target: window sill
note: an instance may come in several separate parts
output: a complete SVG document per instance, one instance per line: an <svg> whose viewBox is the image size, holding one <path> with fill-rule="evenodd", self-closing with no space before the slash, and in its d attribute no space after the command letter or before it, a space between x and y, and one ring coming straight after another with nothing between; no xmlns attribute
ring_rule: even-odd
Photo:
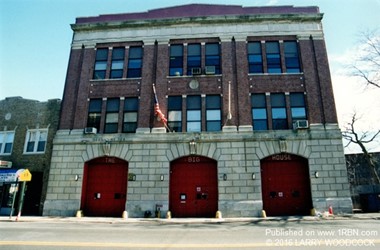
<svg viewBox="0 0 380 250"><path fill-rule="evenodd" d="M248 73L248 76L271 76L286 75L304 75L304 73L302 72L298 72L300 73Z"/></svg>
<svg viewBox="0 0 380 250"><path fill-rule="evenodd" d="M220 77L223 75L221 74L203 74L199 75L189 75L173 76L167 76L168 79L172 79L185 78L189 78L204 77Z"/></svg>

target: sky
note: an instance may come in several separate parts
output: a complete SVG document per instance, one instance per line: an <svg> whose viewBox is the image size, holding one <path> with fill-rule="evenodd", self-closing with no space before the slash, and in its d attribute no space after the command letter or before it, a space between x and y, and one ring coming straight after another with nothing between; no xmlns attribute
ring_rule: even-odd
<svg viewBox="0 0 380 250"><path fill-rule="evenodd" d="M194 3L219 4L250 6L284 5L305 6L319 6L324 16L322 20L327 48L340 128L344 129L355 111L360 118L357 128L362 131L375 131L380 129L380 89L370 88L365 88L360 80L349 75L347 68L355 56L361 49L359 41L361 32L380 29L380 0L231 0L95 0L0 0L0 100L13 96L20 96L24 98L42 101L57 98L62 99L70 50L70 46L73 33L70 27L75 21L75 17L94 16L101 14L109 14L135 12L143 12L148 10ZM380 139L368 146L371 151L380 152ZM345 149L346 153L358 152L358 148L352 146Z"/></svg>

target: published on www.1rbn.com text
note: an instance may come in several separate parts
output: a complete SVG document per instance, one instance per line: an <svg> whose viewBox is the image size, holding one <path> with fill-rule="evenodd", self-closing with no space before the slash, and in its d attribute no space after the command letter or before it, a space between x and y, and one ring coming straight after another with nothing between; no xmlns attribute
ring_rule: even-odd
<svg viewBox="0 0 380 250"><path fill-rule="evenodd" d="M345 247L372 247L376 250L376 243L379 243L379 231L373 230L362 230L350 228L343 228L335 230L311 230L297 229L270 228L265 229L266 243L269 246L314 246Z"/></svg>

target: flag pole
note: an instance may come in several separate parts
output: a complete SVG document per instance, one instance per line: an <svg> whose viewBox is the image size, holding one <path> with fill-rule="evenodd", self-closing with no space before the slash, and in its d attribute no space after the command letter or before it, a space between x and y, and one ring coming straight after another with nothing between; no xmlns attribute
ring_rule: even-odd
<svg viewBox="0 0 380 250"><path fill-rule="evenodd" d="M156 117L162 122L166 129L170 132L172 132L167 123L167 119L160 109L157 95L155 85L153 82L152 87L153 87L154 99L155 104L154 111Z"/></svg>

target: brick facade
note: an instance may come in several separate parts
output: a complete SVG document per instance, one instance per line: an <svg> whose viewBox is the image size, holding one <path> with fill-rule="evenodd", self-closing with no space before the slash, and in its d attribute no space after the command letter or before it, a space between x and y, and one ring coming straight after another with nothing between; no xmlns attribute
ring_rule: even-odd
<svg viewBox="0 0 380 250"><path fill-rule="evenodd" d="M52 99L45 102L41 102L34 100L30 100L19 97L9 97L0 101L0 124L1 132L9 131L14 133L14 138L11 152L8 154L1 151L0 160L12 161L12 168L21 169L28 169L32 175L32 181L27 183L28 188L25 195L24 214L35 215L41 215L43 210L43 205L45 200L49 174L52 151L53 139L58 128L61 100L57 99ZM48 129L46 145L44 152L30 153L25 150L27 131L37 129Z"/></svg>
<svg viewBox="0 0 380 250"><path fill-rule="evenodd" d="M136 181L128 182L126 209L133 218L143 216L143 211L153 209L156 203L163 204L163 210L169 210L169 165L174 159L190 156L188 143L193 140L197 143L197 155L208 157L218 162L218 174L219 210L226 216L259 216L263 207L260 173L260 161L269 156L284 153L297 155L308 159L313 207L318 210L325 210L330 205L334 205L335 211L350 212L352 208L345 168L341 135L338 127L326 49L321 26L322 15L316 7L304 8L286 6L265 8L211 5L186 5L140 13L80 18L72 26L74 34L64 94L60 124L54 145L48 193L44 213L48 215L72 215L81 208L82 183L72 181L74 175L82 176L85 163L95 158L107 155L120 158L128 162L129 172L136 174ZM309 127L305 130L291 130L294 121L287 119L287 130L253 131L251 97L255 93L265 94L268 113L268 124L272 124L270 96L275 93L283 93L286 99L287 117L291 116L290 103L290 93L304 93ZM267 73L267 59L263 56L264 73L258 74L249 73L247 43L256 41L262 44L275 40L280 46L282 72L286 72L284 54L284 41L297 41L301 73ZM139 97L139 104L136 134L121 134L122 114L120 110L118 133L105 134L106 105L108 98L120 98L120 108L127 97ZM201 44L202 70L205 66L205 43L219 43L222 74L186 75L188 44ZM123 77L119 79L110 79L112 48L123 46L127 57L130 46L143 45L142 73L140 78L126 78L126 62ZM164 114L168 115L168 96L182 96L182 131L168 134L154 116L153 82L156 87L159 104ZM186 133L186 98L192 95L202 96L202 131L195 133ZM221 96L221 132L206 132L205 98L209 95ZM103 102L98 133L94 135L82 134L87 122L89 100L101 98ZM180 76L169 76L170 47L177 44L184 45L183 62L184 74ZM96 53L99 48L109 48L105 79L93 80ZM203 10L189 17L199 7L216 14L202 16ZM101 149L105 143L110 145L110 153ZM159 181L159 175L165 175L164 181ZM223 174L228 175L228 181L223 181ZM319 173L320 178L313 177L315 172ZM230 110L232 115L231 119L227 119ZM251 178L252 173L257 175L256 179ZM198 86L190 85L195 80Z"/></svg>

